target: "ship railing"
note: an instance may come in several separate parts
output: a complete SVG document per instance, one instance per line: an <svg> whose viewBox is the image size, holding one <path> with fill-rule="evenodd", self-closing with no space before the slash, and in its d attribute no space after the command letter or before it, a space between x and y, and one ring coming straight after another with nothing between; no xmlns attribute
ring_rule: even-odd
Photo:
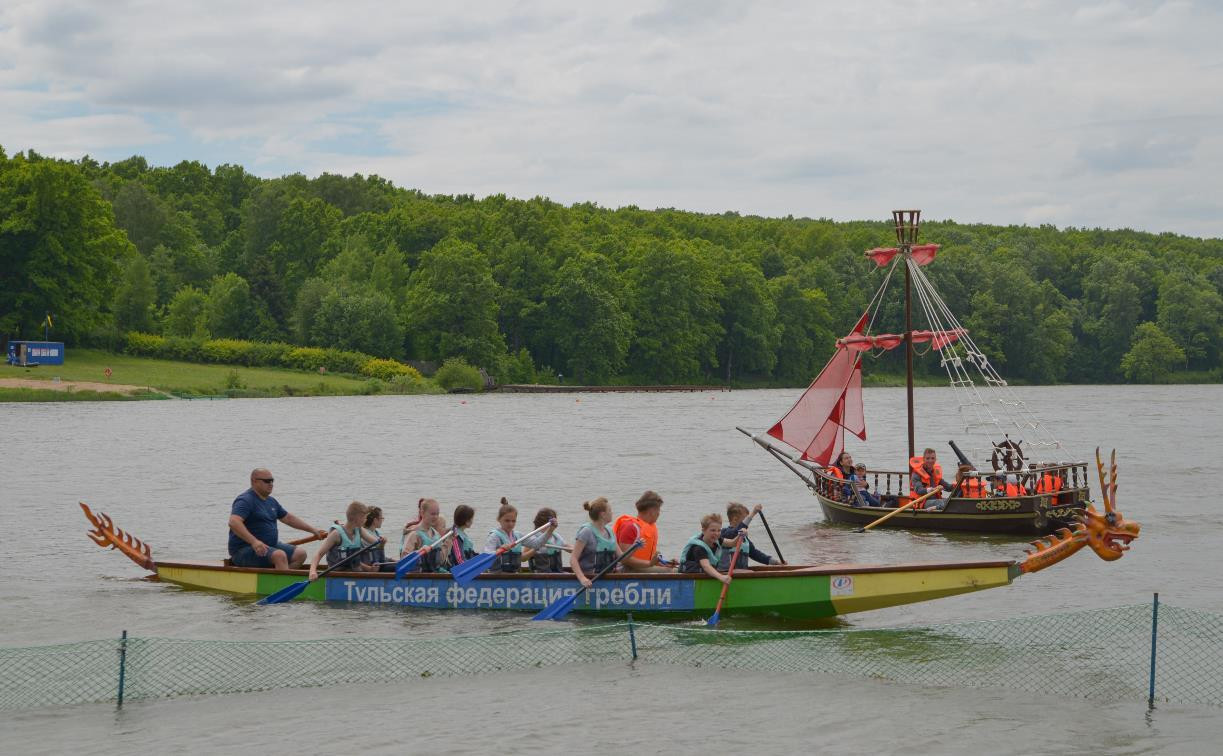
<svg viewBox="0 0 1223 756"><path fill-rule="evenodd" d="M1041 484L1044 476L1050 474L1061 480L1061 484L1057 491L1082 491L1089 496L1088 466L1083 462L1065 462L1067 463L1040 464L1014 473L1019 483L1027 494L1048 493ZM908 495L911 472L867 469L866 474L871 491L880 496L895 496ZM808 462L802 462L803 466L813 473L814 490L822 496L837 501L845 501L844 488L846 481L829 472L828 468L820 467ZM989 470L977 473L981 478L994 473ZM945 470L945 477L950 481L954 481L954 473L948 475Z"/></svg>

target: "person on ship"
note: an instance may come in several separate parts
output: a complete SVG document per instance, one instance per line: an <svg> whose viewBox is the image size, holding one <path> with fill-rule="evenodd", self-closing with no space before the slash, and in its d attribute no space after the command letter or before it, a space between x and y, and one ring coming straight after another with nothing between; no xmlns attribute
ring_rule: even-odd
<svg viewBox="0 0 1223 756"><path fill-rule="evenodd" d="M728 525L721 530L720 537L724 543L730 542L731 548L723 549L718 566L718 570L728 570L733 552L733 541L742 534L743 540L735 565L736 570L746 568L751 560L765 565L782 564L779 559L761 551L748 539L747 532L750 519L762 511L762 506L758 504L753 507L750 514L746 506L736 502L730 502L727 507L727 519Z"/></svg>
<svg viewBox="0 0 1223 756"><path fill-rule="evenodd" d="M385 519L381 508L376 506L369 506L363 526L370 533L382 541L380 545L369 552L363 557L363 561L374 566L378 569L393 570L393 563L388 563L386 558L384 545L385 541L382 536L380 529Z"/></svg>
<svg viewBox="0 0 1223 756"><path fill-rule="evenodd" d="M274 482L273 474L265 468L257 468L250 473L250 487L236 498L232 504L229 519L228 551L232 565L242 567L269 567L277 569L300 568L307 560L307 553L303 548L278 541L277 521L325 539L327 532L313 527L297 516L287 512L271 494Z"/></svg>
<svg viewBox="0 0 1223 756"><path fill-rule="evenodd" d="M931 496L924 501L924 508L928 510L939 511L946 505L942 498L942 492L951 490L953 485L944 479L941 466L937 460L937 452L932 448L925 448L921 457L913 457L909 461L911 471L910 490L912 496L918 497L933 492Z"/></svg>
<svg viewBox="0 0 1223 756"><path fill-rule="evenodd" d="M546 529L537 534L523 539L523 558L528 564L532 572L541 573L558 573L563 571L562 551L569 550L562 537L555 533L558 524L556 511L549 507L542 507L537 513L533 521L535 529L547 525Z"/></svg>
<svg viewBox="0 0 1223 756"><path fill-rule="evenodd" d="M1035 493L1042 494L1056 494L1061 491L1065 484L1061 473L1052 465L1047 465L1040 469L1035 462L1030 465L1035 483Z"/></svg>
<svg viewBox="0 0 1223 756"><path fill-rule="evenodd" d="M645 491L635 504L638 516L622 515L616 519L613 529L622 552L640 539L644 544L623 562L627 572L656 572L671 571L675 569L658 552L658 533L656 524L659 518L663 501L660 495L652 491Z"/></svg>
<svg viewBox="0 0 1223 756"><path fill-rule="evenodd" d="M839 492L841 499L854 506L858 506L858 500L854 493L854 490L850 482L853 478L855 470L852 457L848 451L842 451L838 456L834 464L826 470L829 475L843 482Z"/></svg>
<svg viewBox="0 0 1223 756"><path fill-rule="evenodd" d="M503 546L516 542L521 538L521 534L515 530L518 513L516 507L510 504L506 498L502 496L501 505L497 514L498 527L489 532L483 551L485 553L494 553ZM497 572L514 573L519 571L522 565L523 549L519 542L514 547L503 553L498 561L494 562L488 570Z"/></svg>
<svg viewBox="0 0 1223 756"><path fill-rule="evenodd" d="M730 583L730 576L718 571L717 566L721 561L723 550L728 544L721 539L722 519L720 515L713 513L701 518L701 531L689 539L679 555L679 573L703 573L724 583ZM733 539L728 543L732 548L734 543Z"/></svg>
<svg viewBox="0 0 1223 756"><path fill-rule="evenodd" d="M960 464L957 470L955 486L951 495L966 498L984 498L987 493L987 488L983 481L975 474L975 468L969 464Z"/></svg>
<svg viewBox="0 0 1223 756"><path fill-rule="evenodd" d="M1026 488L1019 483L1018 476L1013 473L1007 473L997 472L992 478L993 483L992 492L993 496L997 497L1010 498L1018 497L1027 495Z"/></svg>
<svg viewBox="0 0 1223 756"><path fill-rule="evenodd" d="M591 577L615 561L623 552L612 530L609 526L612 521L611 506L605 497L598 497L583 504L583 509L587 512L590 521L580 526L576 534L570 561L573 574L583 586L588 588L592 585Z"/></svg>
<svg viewBox="0 0 1223 756"><path fill-rule="evenodd" d="M317 579L320 559L325 555L329 567L334 566L362 550L367 545L386 541L363 528L370 508L358 501L353 501L347 506L345 523L333 525L331 529L310 561L309 572L309 580ZM340 568L345 571L360 572L378 571L377 565L359 559L350 561Z"/></svg>
<svg viewBox="0 0 1223 756"><path fill-rule="evenodd" d="M435 499L423 498L417 503L421 514L420 520L411 530L404 534L400 554L401 559L409 554L422 548L432 546L444 537L444 520L440 513L440 505ZM433 549L421 557L417 572L433 572L444 571L449 564L448 553L443 544Z"/></svg>
<svg viewBox="0 0 1223 756"><path fill-rule="evenodd" d="M451 546L451 564L460 564L477 555L474 544L467 532L474 520L475 510L467 505L458 505L453 514L453 522L455 531Z"/></svg>
<svg viewBox="0 0 1223 756"><path fill-rule="evenodd" d="M867 480L867 469L864 463L859 463L855 466L853 475L850 479L850 485L854 486L857 490L856 494L853 498L852 504L857 506L860 498L862 504L873 507L878 507L882 505L879 496L869 490L869 483Z"/></svg>

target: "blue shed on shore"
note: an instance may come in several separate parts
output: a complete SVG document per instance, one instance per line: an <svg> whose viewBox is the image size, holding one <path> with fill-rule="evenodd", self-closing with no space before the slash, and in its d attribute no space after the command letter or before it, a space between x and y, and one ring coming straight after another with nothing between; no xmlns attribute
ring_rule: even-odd
<svg viewBox="0 0 1223 756"><path fill-rule="evenodd" d="M60 365L64 363L65 348L63 342L35 341L9 341L7 360L9 364L22 366L29 365Z"/></svg>

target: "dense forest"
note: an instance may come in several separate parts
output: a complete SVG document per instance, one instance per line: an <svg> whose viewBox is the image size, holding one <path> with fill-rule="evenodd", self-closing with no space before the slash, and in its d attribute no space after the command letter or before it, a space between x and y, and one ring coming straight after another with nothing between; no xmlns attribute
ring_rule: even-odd
<svg viewBox="0 0 1223 756"><path fill-rule="evenodd" d="M45 314L53 313L52 339L118 349L129 331L186 339L243 339L348 349L384 358L432 360L460 356L509 383L565 376L566 383L736 381L800 386L811 379L870 300L882 274L862 251L895 242L889 221L855 222L600 207L593 204L560 205L545 199L427 195L370 175L258 178L237 165L153 167L141 156L113 163L54 160L29 152L9 156L0 151L0 337L42 338ZM1030 383L1223 379L1219 344L1223 322L1223 240L1127 231L968 225L925 222L920 240L944 246L927 273L1003 375ZM901 302L896 295L885 307L876 329L900 331ZM875 373L895 373L902 364L896 350L881 357ZM920 369L938 372L937 360L927 359Z"/></svg>

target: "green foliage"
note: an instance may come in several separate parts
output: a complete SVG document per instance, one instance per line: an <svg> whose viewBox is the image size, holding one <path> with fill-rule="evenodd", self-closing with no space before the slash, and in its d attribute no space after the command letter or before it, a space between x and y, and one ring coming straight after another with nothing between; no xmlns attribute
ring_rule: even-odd
<svg viewBox="0 0 1223 756"><path fill-rule="evenodd" d="M394 360L375 358L365 362L360 369L360 374L377 378L389 382L400 376L407 376L423 381L423 377L415 368Z"/></svg>
<svg viewBox="0 0 1223 756"><path fill-rule="evenodd" d="M1139 325L1136 330L1134 344L1121 360L1121 371L1129 381L1141 383L1165 383L1175 367L1183 366L1186 358L1184 351L1154 323L1146 322Z"/></svg>
<svg viewBox="0 0 1223 756"><path fill-rule="evenodd" d="M163 323L163 333L168 336L188 337L199 334L204 327L204 313L206 301L206 295L194 286L186 286L175 293L168 305Z"/></svg>
<svg viewBox="0 0 1223 756"><path fill-rule="evenodd" d="M131 245L114 223L113 210L75 165L49 160L29 160L19 155L0 162L0 274L0 333L27 337L42 333L41 325L47 312L54 313L55 335L71 341L106 323L119 273L118 261L134 252Z"/></svg>
<svg viewBox="0 0 1223 756"><path fill-rule="evenodd" d="M164 337L153 334L137 332L128 332L125 338L125 351L130 354L145 356L159 356L164 348L167 341Z"/></svg>
<svg viewBox="0 0 1223 756"><path fill-rule="evenodd" d="M498 384L523 384L534 383L536 378L536 371L532 358L524 346L515 354L502 355L497 361L495 368L495 378Z"/></svg>
<svg viewBox="0 0 1223 756"><path fill-rule="evenodd" d="M385 295L375 292L355 292L347 295L333 290L322 298L311 332L310 342L317 345L333 345L339 348L365 352L383 357L396 357L402 354L403 332L393 304Z"/></svg>
<svg viewBox="0 0 1223 756"><path fill-rule="evenodd" d="M553 380L558 371L581 383L712 381L806 384L819 371L835 342L857 319L883 277L861 251L891 244L889 223L779 218L558 204L545 199L428 195L370 176L286 176L265 181L232 164L210 168L194 161L155 167L139 156L113 164L48 159L29 152L0 160L0 332L9 337L40 335L45 312L54 314L53 339L111 346L125 344L124 331L163 332L162 353L182 359L283 364L294 346L318 349L297 361L356 374L370 357L443 360L454 355L486 368L500 381ZM1223 373L1223 241L1134 232L926 222L921 240L943 244L938 260L924 270L991 360L1009 378L1032 382L1123 380L1122 359L1151 337L1139 324L1153 323L1186 354L1161 381L1214 380ZM904 319L896 280L874 322L875 332L900 332ZM871 375L903 371L903 352L897 350L868 358ZM275 344L265 350L205 347L209 339ZM919 380L933 379L941 373L936 355L917 360Z"/></svg>
<svg viewBox="0 0 1223 756"><path fill-rule="evenodd" d="M211 285L204 307L204 321L209 332L214 336L220 338L245 338L253 332L255 327L255 310L252 303L250 287L246 280L235 273L231 272L217 278Z"/></svg>
<svg viewBox="0 0 1223 756"><path fill-rule="evenodd" d="M115 295L115 319L119 329L127 331L151 331L153 327L154 309L157 295L149 265L145 259L137 255L132 257L125 267L122 275L121 282Z"/></svg>
<svg viewBox="0 0 1223 756"><path fill-rule="evenodd" d="M630 369L659 383L675 383L697 379L705 369L717 367L716 346L724 331L720 321L723 288L704 245L681 241L646 243L636 254L628 274L628 299L636 324L636 339L630 351Z"/></svg>
<svg viewBox="0 0 1223 756"><path fill-rule="evenodd" d="M423 254L419 269L413 274L406 302L405 319L408 331L424 357L435 359L459 356L478 365L491 365L505 350L505 344L497 323L497 285L493 279L487 258L472 244L448 238Z"/></svg>
<svg viewBox="0 0 1223 756"><path fill-rule="evenodd" d="M285 356L283 366L304 370L316 370L327 365L327 353L324 349L313 347L299 347L290 350Z"/></svg>
<svg viewBox="0 0 1223 756"><path fill-rule="evenodd" d="M460 357L454 357L446 360L434 376L434 380L440 387L448 392L452 392L458 389L465 389L473 391L483 391L484 381L477 368L473 367Z"/></svg>
<svg viewBox="0 0 1223 756"><path fill-rule="evenodd" d="M565 261L557 272L555 280L547 295L548 312L551 318L552 337L559 362L579 384L594 384L606 382L623 369L633 334L633 320L624 308L624 287L609 259L597 253L583 252Z"/></svg>

